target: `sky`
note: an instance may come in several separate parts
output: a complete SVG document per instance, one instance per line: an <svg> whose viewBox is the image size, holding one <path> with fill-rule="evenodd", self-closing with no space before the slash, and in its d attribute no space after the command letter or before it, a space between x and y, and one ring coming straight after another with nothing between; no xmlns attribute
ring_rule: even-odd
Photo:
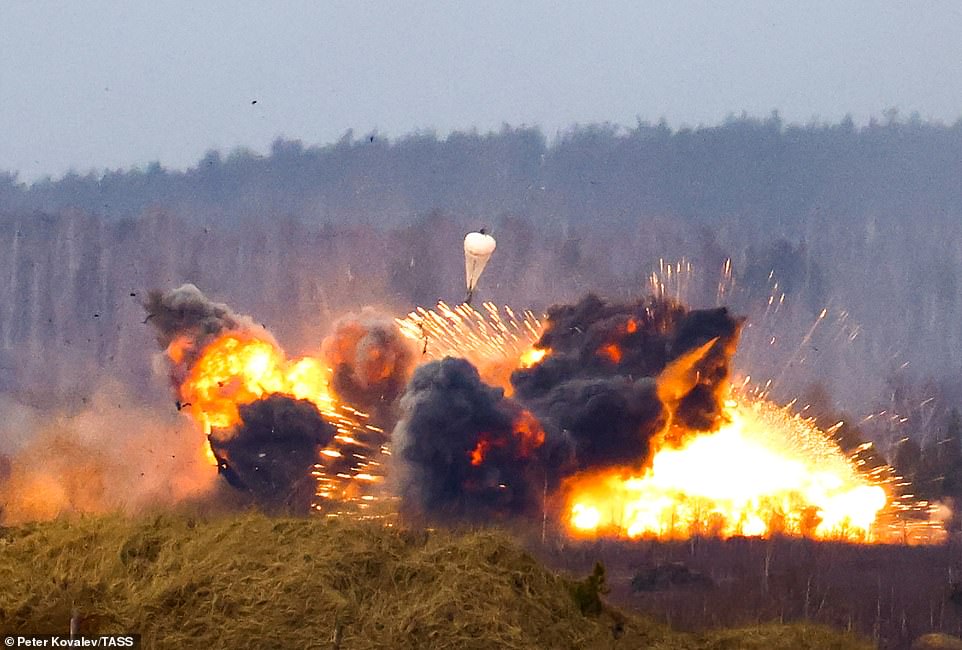
<svg viewBox="0 0 962 650"><path fill-rule="evenodd" d="M496 130L503 124L540 126L549 138L577 123L608 122L631 127L640 119L655 122L663 118L673 127L718 124L733 113L764 117L777 109L786 122L837 121L850 114L859 125L891 108L952 124L962 116L962 3L955 0L918 2L823 1L787 2L738 1L482 2L225 2L159 1L155 2L0 0L0 171L15 172L21 180L147 165L154 160L173 170L193 166L210 148L227 152L241 146L265 153L278 135L320 145L338 140L348 129L395 138L415 131Z"/></svg>

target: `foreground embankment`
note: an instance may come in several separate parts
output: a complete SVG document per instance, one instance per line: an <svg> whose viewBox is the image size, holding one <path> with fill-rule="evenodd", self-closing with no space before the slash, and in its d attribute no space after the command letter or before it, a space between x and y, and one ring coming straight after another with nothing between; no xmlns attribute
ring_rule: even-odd
<svg viewBox="0 0 962 650"><path fill-rule="evenodd" d="M513 648L868 648L870 644L826 627L776 624L688 635L610 608L598 599L597 579L564 577L547 569L504 534L488 531L462 533L397 529L370 523L314 519L273 519L258 515L205 518L165 515L130 520L118 517L82 518L0 529L0 633L68 633L72 618L81 633L139 633L148 648Z"/></svg>

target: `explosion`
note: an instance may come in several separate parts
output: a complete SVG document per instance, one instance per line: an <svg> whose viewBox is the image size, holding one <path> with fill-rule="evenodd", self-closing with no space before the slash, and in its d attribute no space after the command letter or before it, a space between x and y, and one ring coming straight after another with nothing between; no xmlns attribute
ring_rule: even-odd
<svg viewBox="0 0 962 650"><path fill-rule="evenodd" d="M467 359L477 368L485 382L511 391L510 374L520 365L532 365L543 358L547 351L533 347L545 329L542 322L530 309L517 313L508 306L502 310L492 303L484 303L480 312L466 303L453 308L441 301L434 310L420 307L402 319L395 319L402 336L419 343L422 360L439 360L449 356Z"/></svg>
<svg viewBox="0 0 962 650"><path fill-rule="evenodd" d="M391 427L396 421L395 405L404 389L413 369L414 349L400 334L394 323L366 308L361 314L344 317L334 324L335 332L325 339L322 346L323 355L332 369L331 387L341 399L370 413L373 420L381 426Z"/></svg>
<svg viewBox="0 0 962 650"><path fill-rule="evenodd" d="M336 374L325 358L307 356L290 360L269 334L248 318L234 314L227 306L210 302L195 286L187 285L166 293L152 292L145 307L158 332L158 340L164 347L177 397L177 408L190 414L209 439L209 455L229 484L251 495L256 502L267 508L303 512L309 508L323 509L322 501L356 502L361 509L377 498L372 487L383 480L382 463L386 440L385 430L369 421L368 414L340 401L335 393ZM376 355L400 337L374 337L385 344L366 346ZM328 346L348 355L352 349L350 342L337 346L332 343ZM353 339L354 348L365 339L363 332ZM393 372L382 375L397 382Z"/></svg>
<svg viewBox="0 0 962 650"><path fill-rule="evenodd" d="M515 402L504 397L502 389L485 385L474 366L465 360L449 357L427 363L416 370L400 405L406 414L395 430L392 442L398 462L394 479L401 487L401 497L409 515L479 521L535 514L536 481L544 464L546 435L536 419Z"/></svg>
<svg viewBox="0 0 962 650"><path fill-rule="evenodd" d="M311 402L320 410L330 412L335 410L335 403L329 388L329 371L317 359L308 357L290 362L274 343L247 332L230 332L215 339L202 350L179 388L181 408L187 409L209 434L212 428L227 429L241 423L239 405L253 402L271 394L282 394ZM168 346L167 353L175 365L181 357L181 350L190 343L185 338L177 338Z"/></svg>
<svg viewBox="0 0 962 650"><path fill-rule="evenodd" d="M726 405L726 423L714 432L698 432L677 448L667 446L656 451L645 471L636 474L626 467L574 476L565 483L568 528L574 535L607 535L627 537L685 538L698 535L715 537L789 535L863 542L874 540L873 524L888 499L885 488L866 480L830 440L807 421L763 401L741 404L730 400Z"/></svg>
<svg viewBox="0 0 962 650"><path fill-rule="evenodd" d="M687 310L674 300L663 282L652 298L630 304L614 304L590 295L577 304L553 308L544 320L527 314L522 322L487 304L482 312L465 305L453 309L441 303L435 311L420 309L398 322L403 334L423 342L423 356L435 360L420 369L401 404L404 414L395 439L407 503L429 517L465 516L464 499L491 517L550 512L565 534L573 537L670 538L792 535L855 542L931 541L938 538L929 503L911 501L891 467L872 460L870 443L846 455L832 437L809 420L752 392L747 380L736 391L730 367L742 323L722 309ZM524 412L540 431L535 453L489 456L493 440L485 425L496 411ZM449 355L470 360L455 368L467 381L417 381L456 372ZM513 424L505 427L514 443L523 438ZM457 436L457 452L445 447Z"/></svg>
<svg viewBox="0 0 962 650"><path fill-rule="evenodd" d="M688 310L669 295L664 284L650 298L618 304L590 295L575 304L553 307L545 317L491 305L421 308L392 323L369 312L339 320L318 357L289 358L267 332L187 285L166 294L152 294L148 304L168 360L178 402L208 436L210 452L225 480L266 508L335 510L348 501L365 507L382 496L387 475L405 513L418 519L484 521L549 516L568 537L670 538L792 535L859 542L893 541L897 513L919 507L899 495L892 468L866 462L864 446L850 456L813 423L749 390L734 390L731 364L743 323L722 308ZM421 365L411 373L419 350Z"/></svg>

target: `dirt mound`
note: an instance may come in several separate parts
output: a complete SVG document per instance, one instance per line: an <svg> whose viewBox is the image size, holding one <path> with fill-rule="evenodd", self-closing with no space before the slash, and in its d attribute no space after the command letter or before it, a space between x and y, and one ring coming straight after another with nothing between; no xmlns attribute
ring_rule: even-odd
<svg viewBox="0 0 962 650"><path fill-rule="evenodd" d="M775 626L697 636L677 634L657 625L604 608L600 614L585 614L574 597L578 583L550 572L503 534L485 531L462 534L406 530L365 523L315 519L273 519L258 515L204 520L168 515L150 519L88 518L0 529L0 632L66 633L73 611L79 616L81 633L138 632L148 648L214 648L261 647L330 648L337 628L341 648L706 648L722 647L861 648L867 646L822 628Z"/></svg>

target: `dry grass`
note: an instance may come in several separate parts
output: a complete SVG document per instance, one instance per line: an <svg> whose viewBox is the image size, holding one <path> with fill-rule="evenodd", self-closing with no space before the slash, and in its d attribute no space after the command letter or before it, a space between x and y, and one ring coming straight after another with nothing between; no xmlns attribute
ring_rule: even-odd
<svg viewBox="0 0 962 650"><path fill-rule="evenodd" d="M867 644L824 628L805 626L767 626L697 635L675 633L662 626L607 610L599 616L584 616L571 595L571 581L550 572L503 534L485 531L462 534L403 530L343 521L272 519L257 514L200 520L184 516L166 515L148 519L88 518L0 529L0 632L65 633L73 610L80 612L82 632L140 632L147 648L329 648L336 624L343 628L342 648L741 648L867 648Z"/></svg>

